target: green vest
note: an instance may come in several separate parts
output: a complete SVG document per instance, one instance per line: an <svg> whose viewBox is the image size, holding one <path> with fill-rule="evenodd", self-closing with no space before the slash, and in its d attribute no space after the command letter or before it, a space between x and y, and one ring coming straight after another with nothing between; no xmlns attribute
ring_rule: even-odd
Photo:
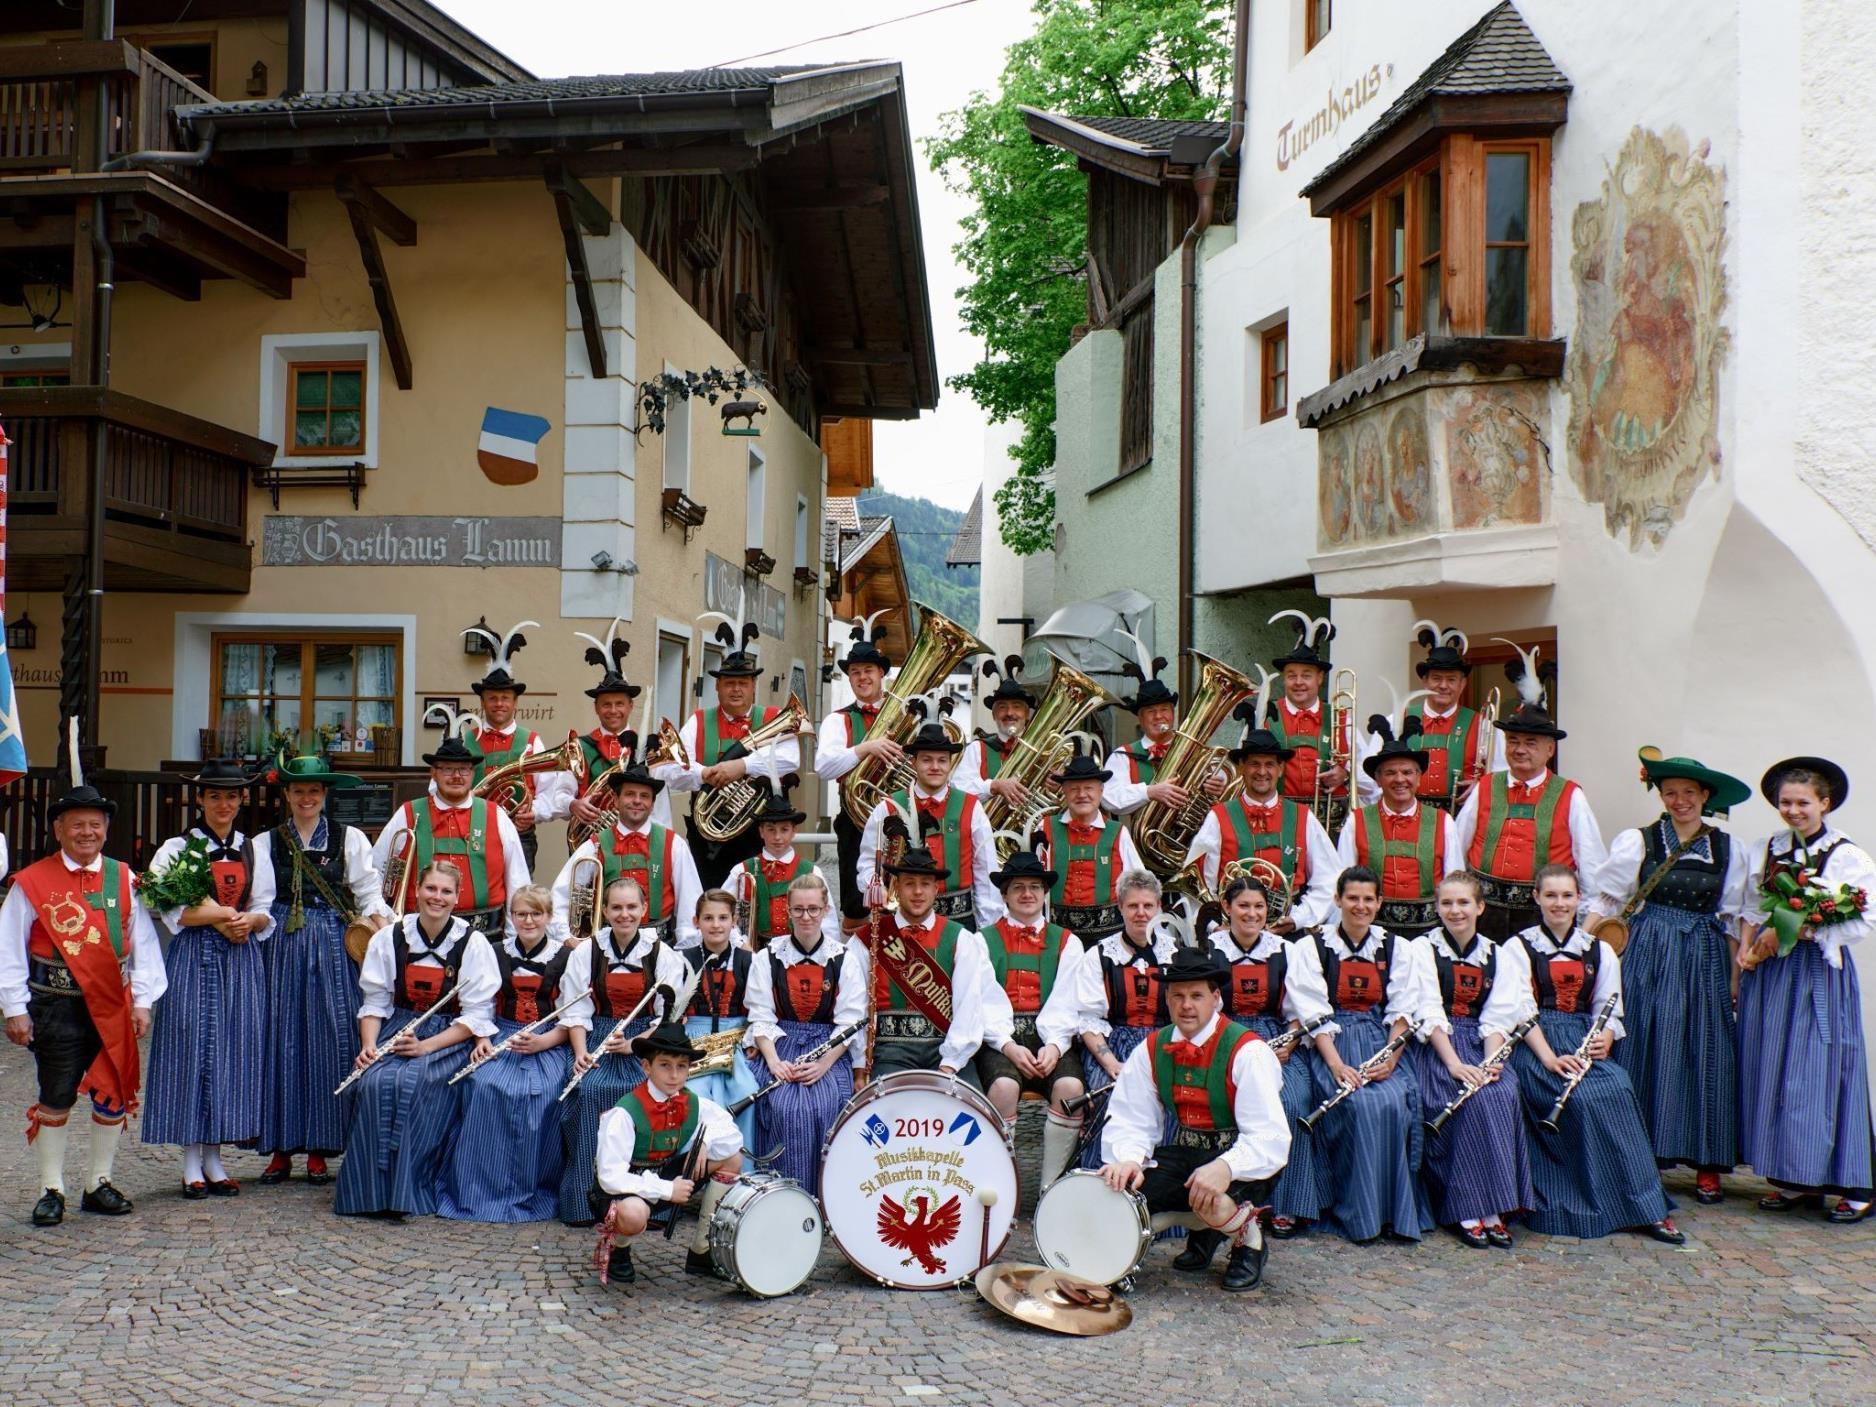
<svg viewBox="0 0 1876 1407"><path fill-rule="evenodd" d="M949 791L941 823L942 855L940 862L949 872L946 893L972 887L974 874L967 873L966 857L969 852L970 835L964 821L972 798L960 789L952 786ZM909 791L895 793L894 800L917 826L921 821L916 802Z"/></svg>
<svg viewBox="0 0 1876 1407"><path fill-rule="evenodd" d="M1041 1002L1047 1002L1057 975L1066 930L1054 923L1044 923L1041 929L1039 953L1011 955L1005 945L1000 923L1016 921L1007 917L998 923L987 926L981 931L999 984L1007 987L1008 974L1012 971L1037 973Z"/></svg>
<svg viewBox="0 0 1876 1407"><path fill-rule="evenodd" d="M498 751L485 749L481 746L479 739L471 745L481 756L475 766L474 775L475 782L480 783L490 770L519 759L526 753L531 744L532 734L516 725L512 733L512 742L507 749Z"/></svg>
<svg viewBox="0 0 1876 1407"><path fill-rule="evenodd" d="M673 834L666 828L654 822L647 827L647 854L642 864L636 856L625 856L616 852L617 830L610 829L595 840L603 868L602 905L604 889L621 876L639 877L646 896L646 923L656 924L671 916L669 910L675 903L666 869Z"/></svg>
<svg viewBox="0 0 1876 1407"><path fill-rule="evenodd" d="M648 1109L636 1090L623 1096L616 1107L626 1110L634 1125L634 1143L631 1163L634 1170L643 1169L662 1162L688 1145L697 1128L700 1116L700 1100L686 1088L673 1098L685 1100L686 1113L683 1122L674 1128L653 1130Z"/></svg>
<svg viewBox="0 0 1876 1407"><path fill-rule="evenodd" d="M1381 876L1383 897L1428 897L1435 893L1439 826L1445 814L1436 807L1422 803L1419 808L1419 830L1414 842L1386 840L1378 803L1360 808L1358 819L1360 842L1357 859ZM1386 860L1411 857L1418 865L1418 892L1412 896L1386 896Z"/></svg>
<svg viewBox="0 0 1876 1407"><path fill-rule="evenodd" d="M486 909L498 901L492 898L487 856L491 845L500 845L488 800L479 797L471 799L468 837L435 837L432 832L430 799L426 796L410 802L415 835L416 871L419 875L437 856L461 856L467 865L470 882L470 904L457 903L459 912L465 908Z"/></svg>
<svg viewBox="0 0 1876 1407"><path fill-rule="evenodd" d="M720 709L713 707L700 711L700 733L702 744L701 755L696 761L699 766L713 766L722 761L725 747L719 732ZM751 708L750 727L751 731L769 722L778 711L771 706Z"/></svg>
<svg viewBox="0 0 1876 1407"><path fill-rule="evenodd" d="M1446 759L1445 790L1437 792L1420 791L1421 796L1435 795L1446 799L1455 796L1470 758L1467 742L1477 711L1462 705L1456 710L1450 732L1443 735L1420 733L1416 746L1443 752ZM1423 702L1417 701L1408 706L1407 717L1424 719Z"/></svg>
<svg viewBox="0 0 1876 1407"><path fill-rule="evenodd" d="M1142 738L1131 743L1123 750L1133 763L1136 772L1139 785L1151 785L1156 779L1158 765L1150 756L1149 744Z"/></svg>
<svg viewBox="0 0 1876 1407"><path fill-rule="evenodd" d="M1250 1034L1246 1028L1233 1021L1222 1019L1213 1039L1209 1061L1204 1065L1184 1065L1174 1061L1170 1053L1172 1041L1178 1034L1176 1026L1169 1025L1154 1033L1151 1058L1155 1084L1163 1108L1177 1114L1180 1102L1177 1098L1178 1088L1203 1090L1209 1107L1212 1129L1228 1132L1237 1128L1229 1080L1230 1067L1243 1038Z"/></svg>

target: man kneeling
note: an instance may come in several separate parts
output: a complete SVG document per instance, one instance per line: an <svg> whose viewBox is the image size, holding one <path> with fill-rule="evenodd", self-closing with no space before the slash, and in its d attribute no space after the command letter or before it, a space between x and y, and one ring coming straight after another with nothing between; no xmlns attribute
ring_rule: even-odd
<svg viewBox="0 0 1876 1407"><path fill-rule="evenodd" d="M1161 971L1172 1025L1156 1031L1127 1058L1117 1081L1103 1135L1103 1179L1116 1190L1141 1192L1150 1212L1192 1212L1208 1226L1192 1232L1174 1267L1189 1271L1203 1271L1227 1236L1234 1240L1223 1281L1224 1290L1250 1290L1261 1282L1267 1252L1255 1215L1288 1159L1292 1134L1281 1104L1281 1066L1267 1045L1253 1033L1221 1016L1222 991L1230 972L1221 955L1182 947ZM1162 1142L1168 1112L1178 1121L1176 1134Z"/></svg>
<svg viewBox="0 0 1876 1407"><path fill-rule="evenodd" d="M632 1042L632 1053L644 1063L648 1077L600 1118L594 1199L601 1218L603 1247L611 1243L601 1280L634 1281L630 1243L650 1227L663 1228L690 1201L697 1183L708 1177L685 1267L688 1274L714 1275L707 1238L714 1209L741 1170L742 1140L736 1124L722 1107L686 1088L692 1063L704 1054L692 1046L682 1024L665 1023Z"/></svg>

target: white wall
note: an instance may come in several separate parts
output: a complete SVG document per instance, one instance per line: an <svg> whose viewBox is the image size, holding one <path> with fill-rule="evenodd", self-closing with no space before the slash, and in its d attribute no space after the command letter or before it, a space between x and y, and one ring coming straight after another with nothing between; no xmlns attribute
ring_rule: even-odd
<svg viewBox="0 0 1876 1407"><path fill-rule="evenodd" d="M1015 469L1009 453L1021 436L1021 426L1015 421L987 426L983 440L983 486L979 615L975 629L979 639L993 647L999 657L1021 652L1024 631L1021 625L999 625L998 620L1015 620L1024 616L1024 561L1002 541L995 493ZM988 711L976 704L976 725L989 728ZM974 693L980 696L988 691L980 688Z"/></svg>

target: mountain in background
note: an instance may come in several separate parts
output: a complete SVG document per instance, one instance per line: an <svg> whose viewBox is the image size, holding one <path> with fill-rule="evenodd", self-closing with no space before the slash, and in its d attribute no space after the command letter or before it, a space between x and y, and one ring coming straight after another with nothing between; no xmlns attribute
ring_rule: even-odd
<svg viewBox="0 0 1876 1407"><path fill-rule="evenodd" d="M920 498L907 498L880 490L870 490L859 496L858 505L862 516L889 514L893 519L913 599L930 606L971 631L977 627L980 567L946 567L945 556L965 514Z"/></svg>

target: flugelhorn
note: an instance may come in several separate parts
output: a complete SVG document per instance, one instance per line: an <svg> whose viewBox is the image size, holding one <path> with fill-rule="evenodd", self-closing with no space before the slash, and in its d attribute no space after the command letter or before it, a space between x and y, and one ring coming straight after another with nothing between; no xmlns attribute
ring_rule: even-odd
<svg viewBox="0 0 1876 1407"><path fill-rule="evenodd" d="M490 769L473 788L472 795L489 800L512 816L530 795L526 779L538 772L568 772L574 777L576 790L584 786L588 776L584 750L576 733L570 731L566 742L556 748L527 754Z"/></svg>

